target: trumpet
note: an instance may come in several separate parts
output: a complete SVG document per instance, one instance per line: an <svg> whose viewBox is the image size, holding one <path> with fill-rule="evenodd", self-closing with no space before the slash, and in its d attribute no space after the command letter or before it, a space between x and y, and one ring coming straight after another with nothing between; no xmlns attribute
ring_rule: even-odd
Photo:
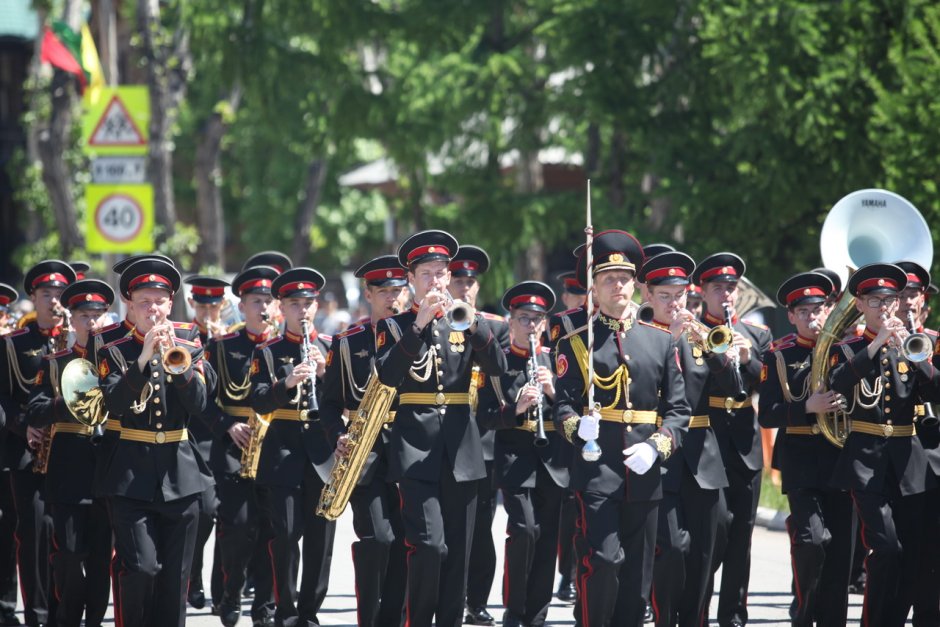
<svg viewBox="0 0 940 627"><path fill-rule="evenodd" d="M164 332L164 337L161 337L160 344L160 358L166 373L173 375L180 375L190 368L192 359L188 351L181 347L175 345L175 336L171 335L168 338ZM155 315L151 315L150 319L154 326L157 324Z"/></svg>
<svg viewBox="0 0 940 627"><path fill-rule="evenodd" d="M933 355L934 351L934 344L930 337L924 333L920 333L916 332L917 327L913 312L908 310L908 323L910 327L910 332L901 342L899 350L902 356L909 361L916 363L925 361Z"/></svg>
<svg viewBox="0 0 940 627"><path fill-rule="evenodd" d="M475 309L467 303L458 299L454 299L447 290L439 292L442 296L447 304L447 308L445 314L448 324L456 331L467 331L472 324L475 313Z"/></svg>
<svg viewBox="0 0 940 627"><path fill-rule="evenodd" d="M280 334L280 327L276 320L266 311L261 313L261 319L264 324L268 327L268 335L273 338Z"/></svg>
<svg viewBox="0 0 940 627"><path fill-rule="evenodd" d="M724 354L730 350L733 342L733 333L729 325L719 325L710 328L702 322L698 320L687 310L683 310L679 313L686 316L683 326L692 342L704 351L719 354Z"/></svg>

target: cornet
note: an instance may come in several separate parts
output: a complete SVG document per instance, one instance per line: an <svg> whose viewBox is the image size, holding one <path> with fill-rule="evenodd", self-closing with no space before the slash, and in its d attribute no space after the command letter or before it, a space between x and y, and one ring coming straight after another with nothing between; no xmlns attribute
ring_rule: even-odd
<svg viewBox="0 0 940 627"><path fill-rule="evenodd" d="M160 342L160 356L165 372L172 375L180 375L190 368L192 358L187 350L175 344L175 336L171 334L168 338L164 332ZM157 324L155 315L151 315L150 319L154 326Z"/></svg>

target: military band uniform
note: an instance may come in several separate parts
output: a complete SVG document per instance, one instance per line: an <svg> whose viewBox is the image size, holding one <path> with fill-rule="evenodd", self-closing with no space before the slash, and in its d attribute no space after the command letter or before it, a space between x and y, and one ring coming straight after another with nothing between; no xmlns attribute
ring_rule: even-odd
<svg viewBox="0 0 940 627"><path fill-rule="evenodd" d="M15 536L21 595L24 603L24 617L27 624L48 623L56 612L51 569L47 560L51 547L52 523L43 498L44 475L33 472L34 454L27 444L25 411L32 386L40 369L43 356L51 352L54 345L61 342L60 333L66 332L59 326L44 330L33 320L22 329L4 336L4 350L0 354L0 401L7 417L4 432L3 468L10 471L12 492L16 513L16 527ZM29 294L42 287L64 287L75 281L75 273L66 263L56 260L48 260L39 263L28 271L24 280L25 292Z"/></svg>
<svg viewBox="0 0 940 627"><path fill-rule="evenodd" d="M503 602L505 613L502 624L506 626L543 625L552 596L561 506L568 487L568 470L572 447L555 431L552 419L552 399L543 394L542 409L548 444L542 447L535 446L535 412L531 409L526 413L516 415L517 399L528 378L527 368L530 357L527 351L514 346L502 350L506 354L507 368L503 375L489 378L481 391L477 418L484 427L495 430L494 448L496 485L502 491L507 517L503 580ZM538 364L551 370L553 366L549 349L540 347L536 357Z"/></svg>
<svg viewBox="0 0 940 627"><path fill-rule="evenodd" d="M350 497L349 503L353 514L353 528L358 540L351 546L355 580L357 624L364 627L396 626L402 623L407 575L401 507L397 487L388 481L388 444L393 413L391 414L368 455L359 480ZM357 411L375 362L376 348L376 332L370 320L334 337L333 349L328 353L321 410L321 423L330 442L334 443L348 430L343 418L344 411L351 415Z"/></svg>
<svg viewBox="0 0 940 627"><path fill-rule="evenodd" d="M250 405L250 362L255 348L269 339L266 333L255 335L243 327L237 331L209 341L206 351L206 359L218 376L217 390L207 404L205 416L213 435L209 457L209 464L216 481L216 489L219 499L217 544L223 578L221 599L213 598L225 625L241 611L241 597L249 564L259 551L267 552L268 543L273 535L270 524L263 511L252 479L241 476L242 450L230 439L229 430L236 422L247 422L253 411ZM257 625L274 618L273 578L269 560L263 560L254 571L255 591L251 607L251 618Z"/></svg>
<svg viewBox="0 0 940 627"><path fill-rule="evenodd" d="M319 423L318 413L303 411L309 400L300 399L296 389L288 390L284 381L301 361L302 336L288 332L259 345L253 353L251 367L251 408L260 415L273 414L262 448L255 483L261 488L262 502L273 527L274 536L269 545L273 571L276 608L275 623L287 627L319 624L317 615L326 596L336 523L315 515L321 491L329 479L333 458L332 450ZM331 338L313 330L309 339L324 355L328 354ZM299 589L296 581L302 557L304 567ZM317 394L322 396L323 382L316 381ZM303 537L303 553L298 545Z"/></svg>
<svg viewBox="0 0 940 627"><path fill-rule="evenodd" d="M110 566L112 550L111 528L104 499L95 496L93 482L97 469L96 446L91 442L92 428L77 422L66 407L61 392L61 374L68 363L76 359L89 359L94 366L95 356L87 353L85 348L76 344L71 348L46 356L30 398L27 415L30 426L37 428L51 427L52 433L44 495L46 503L51 509L54 542L50 557L58 602L56 625L80 625L84 614L84 625L100 626L107 610L110 593Z"/></svg>
<svg viewBox="0 0 940 627"><path fill-rule="evenodd" d="M882 346L874 358L868 356L868 347L877 334L867 328L862 336L851 338L832 347L830 355L829 387L846 397L852 426L833 472L832 486L850 492L861 524L863 542L870 551L865 561L867 579L862 625L903 625L913 600L924 529L925 492L933 486L934 477L929 473L927 458L919 438L914 437L915 406L919 399L935 399L940 374L931 361L911 362L901 357L896 349ZM902 269L889 264L871 264L861 268L850 278L849 291L856 295L877 294L888 287L895 294L903 289L907 279ZM881 289L872 286L871 281L882 281Z"/></svg>
<svg viewBox="0 0 940 627"><path fill-rule="evenodd" d="M709 421L718 441L729 484L721 493L727 513L719 523L713 567L713 574L721 565L722 575L717 614L719 625L745 624L747 620L747 595L749 583L751 543L760 493L763 459L761 434L751 397L758 387L762 367L761 356L769 349L772 339L769 329L762 325L733 317L731 328L735 332L741 334L750 345L750 361L739 366L740 386L748 396L746 400L737 403L716 380L709 390ZM717 253L700 262L692 280L703 284L712 280L737 280L744 275L744 261L730 253ZM705 310L701 321L710 328L727 323L722 316ZM713 575L705 601L710 601L714 583Z"/></svg>

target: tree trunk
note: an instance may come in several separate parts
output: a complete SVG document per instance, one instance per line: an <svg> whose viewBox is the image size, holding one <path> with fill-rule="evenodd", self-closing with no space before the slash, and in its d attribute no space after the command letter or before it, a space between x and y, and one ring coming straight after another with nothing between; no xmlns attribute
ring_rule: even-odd
<svg viewBox="0 0 940 627"><path fill-rule="evenodd" d="M150 136L148 175L154 190L154 203L156 223L163 227L163 238L169 238L175 232L176 214L173 192L172 153L172 139L171 132L177 116L179 104L185 95L188 76L191 65L188 31L182 27L170 34L162 27L159 0L138 0L138 24L142 42L141 56L146 68L147 82L149 89L151 116L149 128Z"/></svg>
<svg viewBox="0 0 940 627"><path fill-rule="evenodd" d="M521 152L516 168L516 190L523 195L530 196L540 193L544 187L543 167L540 161L537 148ZM527 247L525 256L523 280L533 280L544 281L546 273L545 260L545 248L542 237L536 232L535 236Z"/></svg>
<svg viewBox="0 0 940 627"><path fill-rule="evenodd" d="M72 196L71 174L64 158L69 145L69 140L72 129L73 89L75 79L72 75L56 70L51 83L51 115L47 126L39 131L37 146L42 168L42 177L50 198L60 238L60 244L63 258L68 258L75 249L83 246L83 240L78 230L78 220ZM63 20L76 31L80 26L81 12L81 3L76 0L66 0L63 12Z"/></svg>
<svg viewBox="0 0 940 627"><path fill-rule="evenodd" d="M294 233L290 256L295 265L303 265L309 254L309 233L314 221L316 210L319 204L322 193L322 189L327 175L327 164L325 159L313 159L308 168L304 197L298 206L294 226Z"/></svg>
<svg viewBox="0 0 940 627"><path fill-rule="evenodd" d="M197 256L199 267L212 266L225 270L225 234L221 190L220 185L222 180L221 161L221 142L228 127L222 112L214 111L202 127L197 144L194 168L197 195L196 214L197 225L200 238L200 245ZM241 94L240 87L234 87L227 99L228 109L233 111L238 107Z"/></svg>

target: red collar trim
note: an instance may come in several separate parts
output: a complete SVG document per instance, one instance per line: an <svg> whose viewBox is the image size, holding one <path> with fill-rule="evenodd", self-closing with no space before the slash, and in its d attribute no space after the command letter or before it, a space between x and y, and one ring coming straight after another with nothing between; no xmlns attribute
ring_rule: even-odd
<svg viewBox="0 0 940 627"><path fill-rule="evenodd" d="M817 344L815 339L806 338L798 334L796 340L797 345L804 347L811 348Z"/></svg>
<svg viewBox="0 0 940 627"><path fill-rule="evenodd" d="M293 343L298 344L302 343L303 336L300 334L295 334L287 330L284 335L285 339ZM315 340L318 336L318 332L319 331L315 330L310 334L309 338L311 342Z"/></svg>
<svg viewBox="0 0 940 627"><path fill-rule="evenodd" d="M722 325L726 323L726 320L723 318L719 318L706 311L703 318L704 322L712 326ZM738 318L735 314L732 318L732 324L737 324Z"/></svg>
<svg viewBox="0 0 940 627"><path fill-rule="evenodd" d="M125 330L128 331L132 331L135 327L135 325L125 317L123 321L123 325Z"/></svg>
<svg viewBox="0 0 940 627"><path fill-rule="evenodd" d="M51 328L44 328L38 325L37 322L36 327L42 336L47 337L53 338L59 336L61 332L61 323Z"/></svg>
<svg viewBox="0 0 940 627"><path fill-rule="evenodd" d="M525 358L529 358L530 354L528 348L519 348L514 344L510 344L510 350L511 354L521 357ZM536 348L539 352L541 349L541 344L538 342Z"/></svg>
<svg viewBox="0 0 940 627"><path fill-rule="evenodd" d="M256 344L262 343L268 339L268 333L266 329L259 334L255 334L249 331L246 326L246 335L248 339L252 342Z"/></svg>
<svg viewBox="0 0 940 627"><path fill-rule="evenodd" d="M136 326L135 326L132 334L134 338L138 343L142 344L144 339L145 335L140 333Z"/></svg>
<svg viewBox="0 0 940 627"><path fill-rule="evenodd" d="M670 325L666 323L654 319L649 323L656 327L660 328L664 330L670 330Z"/></svg>
<svg viewBox="0 0 940 627"><path fill-rule="evenodd" d="M862 335L864 338L870 341L873 341L877 335L877 333L872 331L868 328L866 327Z"/></svg>

